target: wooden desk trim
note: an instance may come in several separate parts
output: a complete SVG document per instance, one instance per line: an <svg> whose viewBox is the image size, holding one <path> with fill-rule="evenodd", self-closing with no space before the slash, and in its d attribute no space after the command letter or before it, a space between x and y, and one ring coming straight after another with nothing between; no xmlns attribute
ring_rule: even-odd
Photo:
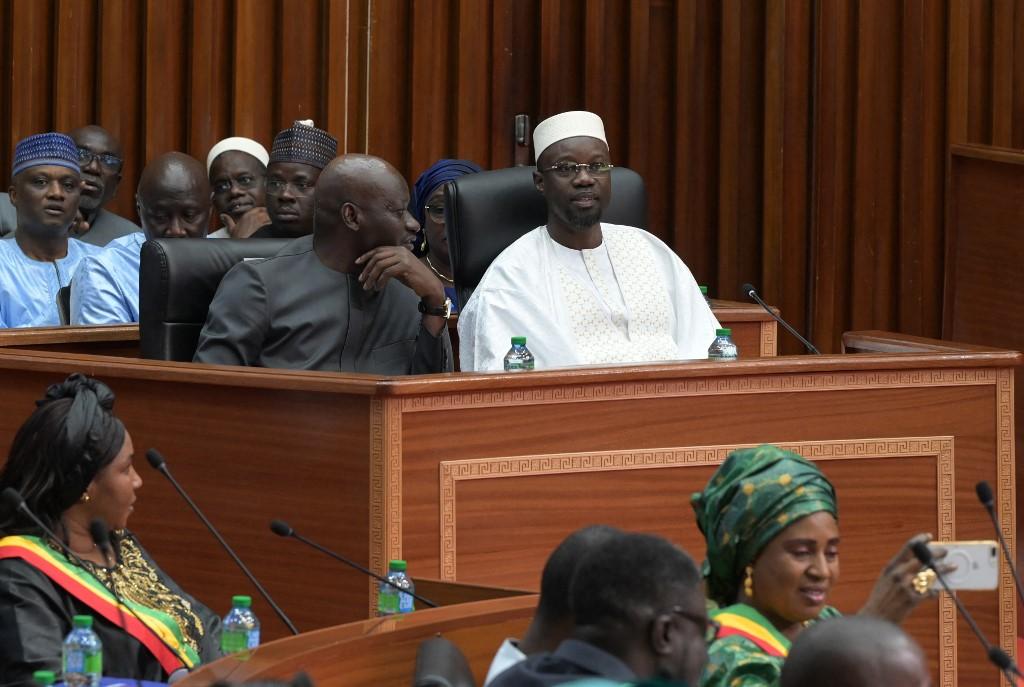
<svg viewBox="0 0 1024 687"><path fill-rule="evenodd" d="M138 341L139 337L138 324L130 325L72 326L31 328L13 328L0 330L0 347L25 346L44 344L104 342L111 341Z"/></svg>

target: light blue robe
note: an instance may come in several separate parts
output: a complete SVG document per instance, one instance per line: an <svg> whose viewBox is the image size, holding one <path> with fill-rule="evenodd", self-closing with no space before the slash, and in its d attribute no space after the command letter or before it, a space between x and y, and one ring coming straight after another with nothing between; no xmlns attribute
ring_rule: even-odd
<svg viewBox="0 0 1024 687"><path fill-rule="evenodd" d="M75 239L68 239L67 257L51 262L32 260L24 254L15 240L0 241L0 328L55 326L61 325L57 303L58 290L70 283L80 262L84 257L98 253L101 249Z"/></svg>
<svg viewBox="0 0 1024 687"><path fill-rule="evenodd" d="M139 277L141 248L146 239L143 232L136 232L112 241L98 254L87 257L80 266L72 283L71 298L71 325L92 325L139 322Z"/></svg>

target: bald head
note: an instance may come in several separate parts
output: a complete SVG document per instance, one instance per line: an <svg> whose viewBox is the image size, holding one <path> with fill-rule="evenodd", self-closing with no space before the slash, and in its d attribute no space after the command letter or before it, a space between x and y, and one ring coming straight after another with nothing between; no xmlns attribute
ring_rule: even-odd
<svg viewBox="0 0 1024 687"><path fill-rule="evenodd" d="M360 154L348 154L334 159L321 173L315 190L316 208L316 236L324 238L330 235L352 244L353 249L361 253L383 245L411 245L419 226L408 211L409 189L405 180L392 165L378 157Z"/></svg>
<svg viewBox="0 0 1024 687"><path fill-rule="evenodd" d="M211 191L205 167L197 160L181 152L171 152L158 157L147 164L141 175L136 195L136 202L143 229L148 239L161 238L196 238L206 236L211 205Z"/></svg>
<svg viewBox="0 0 1024 687"><path fill-rule="evenodd" d="M781 678L781 687L815 687L823 683L824 676L828 676L828 684L834 687L875 687L880 684L889 687L930 687L931 679L923 655L917 644L896 625L882 620L868 617L853 616L819 622L800 634L794 644L784 665Z"/></svg>

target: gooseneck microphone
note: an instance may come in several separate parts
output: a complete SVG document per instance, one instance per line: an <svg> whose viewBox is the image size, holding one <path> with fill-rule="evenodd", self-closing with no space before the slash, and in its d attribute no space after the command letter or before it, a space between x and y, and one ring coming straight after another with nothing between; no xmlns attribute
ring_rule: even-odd
<svg viewBox="0 0 1024 687"><path fill-rule="evenodd" d="M740 287L743 294L760 305L766 312L796 338L811 352L817 355L821 355L821 353L810 341L805 338L795 329L780 316L773 312L771 308L758 294L754 286L749 283L745 283Z"/></svg>
<svg viewBox="0 0 1024 687"><path fill-rule="evenodd" d="M397 585L387 578L377 574L365 567L346 557L336 553L296 532L289 524L281 520L273 520L270 524L271 531L279 536L287 538L291 537L346 565L396 589L400 592L408 594L425 605L432 608L437 607L437 604L419 595Z"/></svg>
<svg viewBox="0 0 1024 687"><path fill-rule="evenodd" d="M167 467L166 461L160 452L155 449L151 448L146 451L146 458L151 466L165 476L179 494L257 590L293 635L299 634L297 628L234 551L173 476Z"/></svg>
<svg viewBox="0 0 1024 687"><path fill-rule="evenodd" d="M959 612L964 618L984 649L990 662L1003 672L1010 684L1015 684L1014 675L1024 677L1007 653L999 647L991 644L982 632L973 618L954 591L949 587L944 576L937 568L931 550L925 542L918 541L913 544L912 549L915 556L925 567L933 571L941 585L954 602Z"/></svg>
<svg viewBox="0 0 1024 687"><path fill-rule="evenodd" d="M25 515L53 542L59 547L66 557L76 564L102 587L111 593L118 602L119 610L122 605L113 584L109 586L94 573L91 567L87 566L81 558L48 527L35 514L28 506L21 494L11 486L3 490L1 497L5 505L12 511L18 511ZM106 558L105 547L97 541L97 536L107 533L106 527L101 521L95 520L90 525L90 536ZM183 666L189 665L186 658L173 646L166 641L157 633L150 630L151 634L155 637L173 654L181 661ZM130 607L126 607L129 612L138 619L143 626L149 628ZM120 618L122 628L126 630L126 620L122 609ZM103 532L93 527L98 524L102 528ZM186 673L188 668L182 668ZM105 546L109 549L109 543Z"/></svg>
<svg viewBox="0 0 1024 687"><path fill-rule="evenodd" d="M1024 592L1018 572L1001 529L1000 523L995 513L993 492L987 481L981 481L976 484L976 493L980 502L986 510L992 522L1005 559L1012 575L1019 601L1024 605Z"/></svg>

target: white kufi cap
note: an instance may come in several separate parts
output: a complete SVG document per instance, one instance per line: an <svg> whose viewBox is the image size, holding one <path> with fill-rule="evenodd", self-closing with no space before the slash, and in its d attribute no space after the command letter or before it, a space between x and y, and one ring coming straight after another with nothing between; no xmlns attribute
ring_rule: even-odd
<svg viewBox="0 0 1024 687"><path fill-rule="evenodd" d="M534 130L533 138L536 161L550 145L565 139L580 136L586 136L598 139L608 145L602 118L595 114L587 111L569 111L552 116L539 123Z"/></svg>
<svg viewBox="0 0 1024 687"><path fill-rule="evenodd" d="M243 152L253 156L265 166L269 163L269 154L263 145L252 139L243 137L232 137L221 140L211 148L207 157L207 165L208 175L213 163L218 156L226 152L235 151Z"/></svg>

